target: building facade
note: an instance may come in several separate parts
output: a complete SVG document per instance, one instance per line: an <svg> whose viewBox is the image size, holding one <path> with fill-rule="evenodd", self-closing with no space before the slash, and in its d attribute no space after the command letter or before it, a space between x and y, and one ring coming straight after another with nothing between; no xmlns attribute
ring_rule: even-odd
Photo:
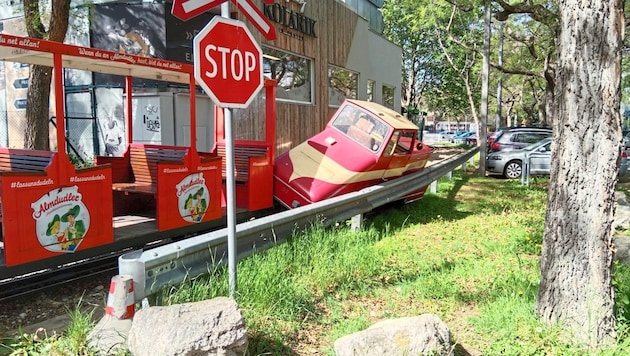
<svg viewBox="0 0 630 356"><path fill-rule="evenodd" d="M402 49L382 37L383 21L379 10L383 0L276 0L272 5L260 0L251 0L275 29L277 39L267 40L231 2L230 15L245 23L262 48L264 77L277 80L276 152L283 153L322 130L340 103L346 98L374 101L400 111ZM217 8L186 21L171 16L171 1L129 2L95 1L93 6L74 6L66 42L79 45L183 62L193 62L192 43L195 34L221 11ZM67 116L85 119L67 124L70 141L80 148L78 154L117 154L121 151L111 145L124 146L124 114L121 110L124 94L124 78L75 70L66 70L66 98ZM186 132L186 108L181 108L187 88L174 87L164 83L135 80L133 97L137 99L139 112L134 113L134 140L165 144L190 145L190 138L177 131ZM0 92L0 111L5 107L5 114L0 113L0 146L19 147L21 141L11 137L23 132L24 128L12 129L25 109L25 92L28 81L27 68L8 64L3 67L6 86L11 92ZM233 110L234 134L237 139L261 139L264 135L264 100L262 91L248 108ZM213 105L199 89L198 123L201 136L196 139L199 151L210 151L213 145ZM25 35L20 1L0 0L0 15L2 19L2 33ZM14 81L22 86L15 89ZM149 106L152 112L143 112Z"/></svg>

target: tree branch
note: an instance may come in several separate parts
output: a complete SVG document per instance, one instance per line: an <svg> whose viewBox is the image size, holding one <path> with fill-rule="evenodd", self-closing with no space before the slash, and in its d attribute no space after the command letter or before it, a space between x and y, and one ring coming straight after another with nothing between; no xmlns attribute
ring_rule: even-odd
<svg viewBox="0 0 630 356"><path fill-rule="evenodd" d="M556 32L558 15L539 4L534 5L530 4L530 0L524 0L524 1L513 5L503 0L494 0L502 9L502 11L496 11L495 18L500 21L506 21L511 14L528 14L535 20L545 25L554 33Z"/></svg>

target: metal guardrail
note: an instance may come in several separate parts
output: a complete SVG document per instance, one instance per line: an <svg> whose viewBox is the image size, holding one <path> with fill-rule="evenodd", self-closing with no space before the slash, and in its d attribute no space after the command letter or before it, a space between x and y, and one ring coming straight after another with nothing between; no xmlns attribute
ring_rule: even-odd
<svg viewBox="0 0 630 356"><path fill-rule="evenodd" d="M319 222L326 226L370 211L377 207L396 201L422 187L437 181L440 177L451 174L454 169L472 159L480 148L476 147L466 152L449 158L437 164L427 167L421 171L354 192L330 199L236 225L238 260L276 245L286 240L294 231ZM119 274L133 276L135 302L139 302L145 297L156 293L166 287L178 284L185 280L193 278L212 270L218 265L227 261L227 229L221 229L145 251L139 250L127 253L119 257Z"/></svg>

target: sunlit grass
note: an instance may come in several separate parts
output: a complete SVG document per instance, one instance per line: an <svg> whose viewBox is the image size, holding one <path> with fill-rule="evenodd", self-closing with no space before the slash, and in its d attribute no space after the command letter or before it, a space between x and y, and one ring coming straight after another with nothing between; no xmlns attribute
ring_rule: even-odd
<svg viewBox="0 0 630 356"><path fill-rule="evenodd" d="M366 215L362 231L353 232L345 222L331 227L313 226L306 231L298 232L289 241L239 262L236 300L246 320L249 336L249 354L333 354L332 345L337 338L366 328L380 320L433 313L446 322L457 345L456 355L468 352L486 355L574 355L593 354L574 346L561 329L542 325L534 313L540 275L538 264L543 234L548 179L538 177L528 188L519 182L460 173L450 180L440 179L436 194L427 193L421 201L400 207L383 208L373 214ZM216 268L203 277L166 290L160 298L164 304L189 302L229 295L227 271L223 268ZM603 355L626 354L630 349L628 333L630 322L630 267L616 263L614 284L617 298L615 309L619 334L618 347L597 353ZM82 340L82 333L68 331L76 340ZM80 344L67 346L75 350L81 350Z"/></svg>

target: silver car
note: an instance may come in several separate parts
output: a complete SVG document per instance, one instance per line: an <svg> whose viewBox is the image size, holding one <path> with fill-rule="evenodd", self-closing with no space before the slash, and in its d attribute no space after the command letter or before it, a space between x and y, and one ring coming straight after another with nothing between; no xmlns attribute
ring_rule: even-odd
<svg viewBox="0 0 630 356"><path fill-rule="evenodd" d="M552 138L548 137L538 142L529 145L521 149L506 151L493 152L487 155L486 170L490 173L500 174L507 178L512 179L519 178L522 173L522 164L529 155L530 175L549 175L551 158L551 148Z"/></svg>
<svg viewBox="0 0 630 356"><path fill-rule="evenodd" d="M504 177L512 179L521 177L522 172L522 164L529 155L530 169L530 175L550 175L551 149L552 138L547 138L518 150L494 152L487 155L486 170L490 173L495 173L503 175ZM619 177L624 176L628 169L628 155L624 149L621 154L621 161L618 174Z"/></svg>

